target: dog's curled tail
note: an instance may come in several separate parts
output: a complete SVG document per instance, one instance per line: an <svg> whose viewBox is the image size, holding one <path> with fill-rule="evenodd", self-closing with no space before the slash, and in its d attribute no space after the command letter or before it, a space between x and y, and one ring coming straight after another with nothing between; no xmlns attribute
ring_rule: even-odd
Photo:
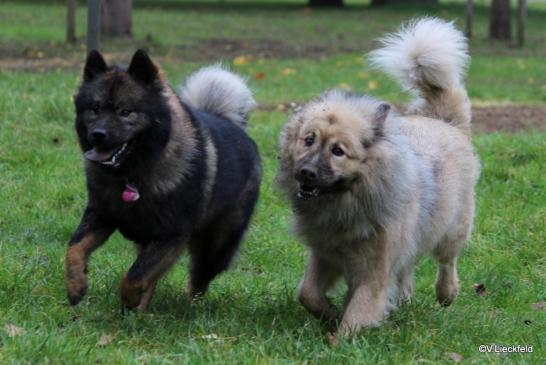
<svg viewBox="0 0 546 365"><path fill-rule="evenodd" d="M381 69L392 77L404 87L418 94L419 98L410 108L410 112L421 114L425 116L441 119L452 125L457 127L469 136L471 127L471 105L463 83L463 79L469 60L467 43L463 33L456 28L453 23L434 18L425 17L411 21L402 27L396 32L388 35L380 40L384 47L370 52L370 60L373 66Z"/></svg>
<svg viewBox="0 0 546 365"><path fill-rule="evenodd" d="M179 92L182 101L194 108L206 111L230 120L244 129L246 127L249 113L256 105L250 89L242 77L225 69L219 64L201 68L201 69L189 76Z"/></svg>

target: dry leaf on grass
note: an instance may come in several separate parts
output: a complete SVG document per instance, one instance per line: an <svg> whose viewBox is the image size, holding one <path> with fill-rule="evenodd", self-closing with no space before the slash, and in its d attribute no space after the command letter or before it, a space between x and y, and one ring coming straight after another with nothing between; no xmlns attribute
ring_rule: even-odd
<svg viewBox="0 0 546 365"><path fill-rule="evenodd" d="M455 362L461 362L464 358L461 354L453 352L451 353L449 353L449 358Z"/></svg>
<svg viewBox="0 0 546 365"><path fill-rule="evenodd" d="M247 64L249 62L249 58L245 56L238 56L233 59L233 64L238 66Z"/></svg>
<svg viewBox="0 0 546 365"><path fill-rule="evenodd" d="M98 346L106 346L110 344L114 339L114 335L102 334L97 343Z"/></svg>
<svg viewBox="0 0 546 365"><path fill-rule="evenodd" d="M532 302L531 307L534 310L541 310L545 308L545 302L543 301L539 302L533 303Z"/></svg>
<svg viewBox="0 0 546 365"><path fill-rule="evenodd" d="M487 292L486 288L484 284L474 284L474 290L476 294L482 297L486 297L487 296Z"/></svg>
<svg viewBox="0 0 546 365"><path fill-rule="evenodd" d="M9 337L13 337L21 335L25 333L26 331L25 329L12 324L6 324L4 328L4 329L6 333Z"/></svg>
<svg viewBox="0 0 546 365"><path fill-rule="evenodd" d="M217 334L213 333L211 334L209 334L200 336L200 338L205 339L207 339L216 340L220 338Z"/></svg>
<svg viewBox="0 0 546 365"><path fill-rule="evenodd" d="M369 90L374 90L378 88L379 84L378 82L374 80L370 80L367 85Z"/></svg>
<svg viewBox="0 0 546 365"><path fill-rule="evenodd" d="M286 68L281 71L282 75L286 76L294 74L297 72L295 69L291 68Z"/></svg>

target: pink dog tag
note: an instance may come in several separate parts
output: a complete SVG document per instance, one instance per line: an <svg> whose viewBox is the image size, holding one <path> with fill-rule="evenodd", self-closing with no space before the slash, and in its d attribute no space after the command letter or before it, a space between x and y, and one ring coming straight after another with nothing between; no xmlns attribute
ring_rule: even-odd
<svg viewBox="0 0 546 365"><path fill-rule="evenodd" d="M126 186L123 192L122 193L122 200L127 203L133 202L139 199L140 197L139 193L136 187L129 185L131 184L126 184Z"/></svg>

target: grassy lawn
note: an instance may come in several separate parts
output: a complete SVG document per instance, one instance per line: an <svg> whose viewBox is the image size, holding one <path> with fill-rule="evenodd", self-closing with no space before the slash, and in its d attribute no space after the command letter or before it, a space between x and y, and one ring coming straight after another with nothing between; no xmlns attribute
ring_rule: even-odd
<svg viewBox="0 0 546 365"><path fill-rule="evenodd" d="M311 317L295 299L294 291L304 269L305 250L290 234L290 208L273 187L278 133L287 116L286 111L258 111L252 114L250 132L260 146L265 172L258 209L235 267L213 282L206 298L192 305L185 299L186 258L161 281L148 313L121 313L117 291L119 280L134 258L132 245L117 234L93 256L90 266L90 291L82 303L72 309L65 298L63 267L65 245L76 226L86 200L81 160L73 127L72 96L78 82L82 49L62 45L64 13L62 2L49 6L45 1L0 3L0 59L19 60L25 49L44 52L44 60L56 58L75 59L77 67L47 68L43 71L0 71L0 364L39 363L182 363L293 364L420 363L453 362L453 353L461 354L465 363L542 363L546 357L546 320L544 308L540 308L546 297L545 221L546 211L546 131L527 131L516 134L478 134L474 139L484 167L478 189L478 210L473 237L460 261L461 295L452 306L444 310L435 303L433 286L435 267L429 259L423 259L416 272L417 290L413 301L390 316L382 327L371 329L332 348L325 339L327 330ZM255 5L205 4L195 7L168 0L135 0L135 40L106 42L105 51L114 59L126 60L136 46L145 46L160 60L174 85L202 64L222 57L236 70L248 76L260 104L274 105L292 101L303 101L333 86L372 94L400 103L408 98L386 77L368 70L360 55L372 46L372 39L413 15L428 13L463 20L463 5L457 1L426 11L421 8L370 9L352 1L348 10L323 11L307 10L288 1L262 7ZM546 9L533 4L530 11L528 48L519 49L485 41L487 9L477 8L476 38L471 45L473 59L468 82L471 97L478 103L508 102L543 105L546 101ZM502 355L479 353L479 344L533 345L534 353ZM211 38L234 41L234 49L215 49L201 56L198 46ZM279 48L274 55L257 46L263 42ZM477 295L473 284L484 284L487 295ZM79 35L83 34L84 9L79 12ZM335 294L336 303L342 305L343 286Z"/></svg>

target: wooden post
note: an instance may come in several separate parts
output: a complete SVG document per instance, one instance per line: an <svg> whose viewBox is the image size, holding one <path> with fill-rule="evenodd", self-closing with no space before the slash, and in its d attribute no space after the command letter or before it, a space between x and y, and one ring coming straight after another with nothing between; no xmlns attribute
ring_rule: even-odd
<svg viewBox="0 0 546 365"><path fill-rule="evenodd" d="M518 44L520 47L524 46L525 42L525 33L527 13L527 1L525 0L518 0L517 21L517 34Z"/></svg>
<svg viewBox="0 0 546 365"><path fill-rule="evenodd" d="M490 19L490 38L494 39L503 40L512 40L511 23L511 7L510 0L492 0L491 4Z"/></svg>
<svg viewBox="0 0 546 365"><path fill-rule="evenodd" d="M100 0L88 0L87 39L87 50L88 54L91 50L99 50L100 44Z"/></svg>
<svg viewBox="0 0 546 365"><path fill-rule="evenodd" d="M66 38L66 42L72 44L76 43L76 39L75 28L76 22L75 18L76 12L76 0L67 0L67 15L66 22L67 20Z"/></svg>
<svg viewBox="0 0 546 365"><path fill-rule="evenodd" d="M469 39L473 38L472 37L473 19L473 0L467 0L466 5L466 37Z"/></svg>
<svg viewBox="0 0 546 365"><path fill-rule="evenodd" d="M101 5L101 35L105 37L108 36L123 36L132 37L132 0L102 0Z"/></svg>

